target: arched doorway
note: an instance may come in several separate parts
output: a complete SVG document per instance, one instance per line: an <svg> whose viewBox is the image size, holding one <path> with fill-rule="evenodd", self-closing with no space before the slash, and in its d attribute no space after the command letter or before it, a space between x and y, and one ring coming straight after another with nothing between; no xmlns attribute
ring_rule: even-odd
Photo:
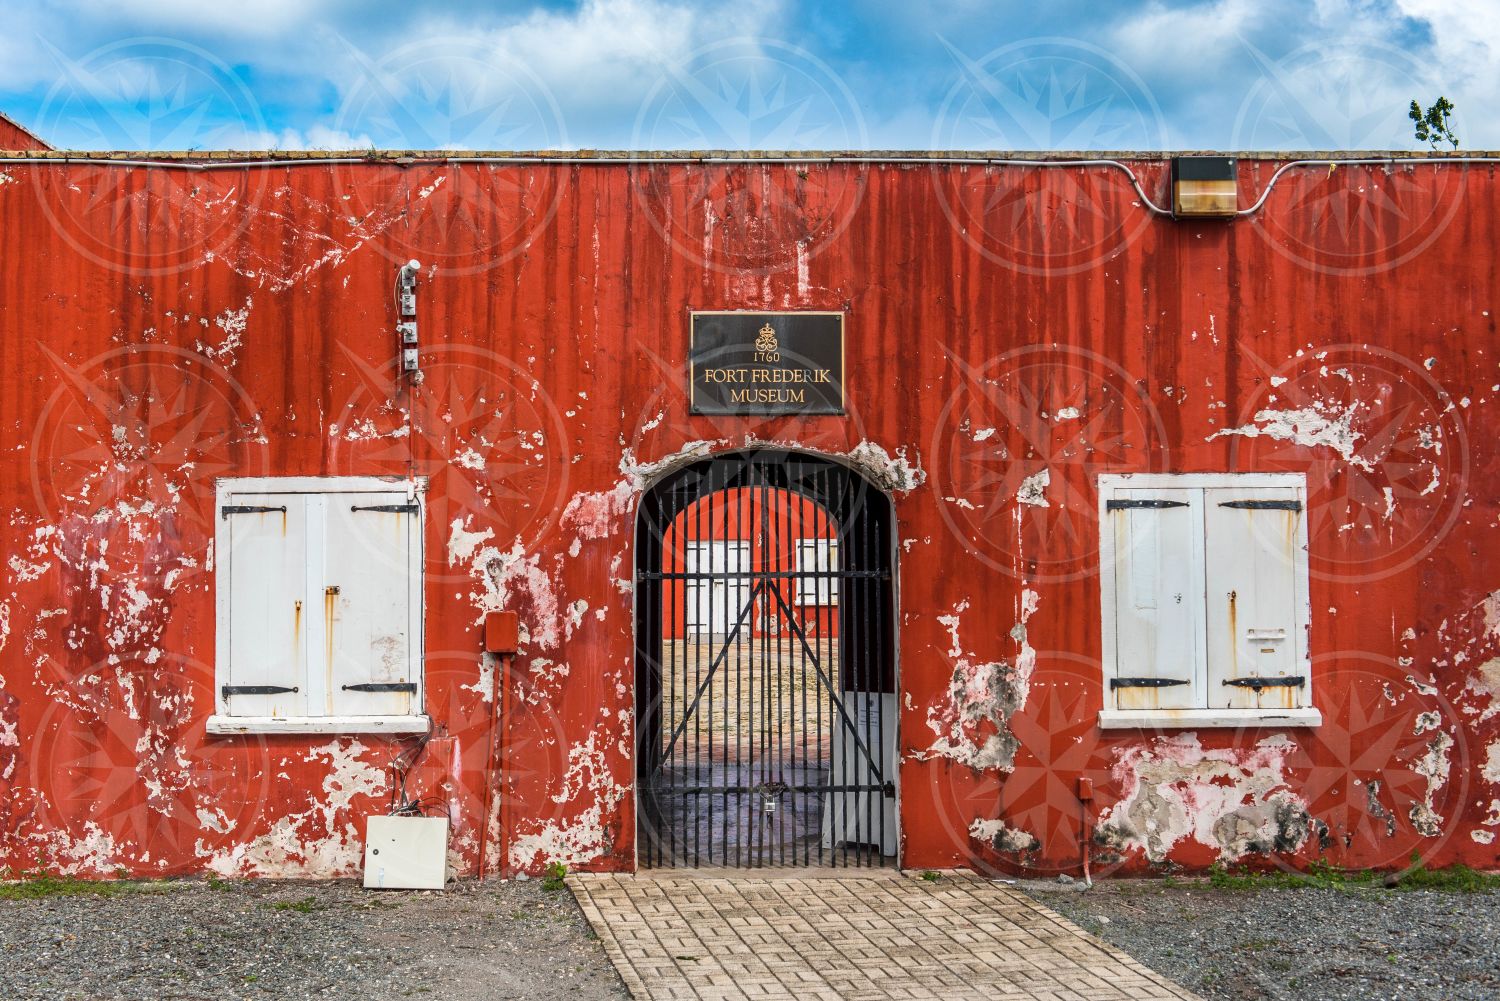
<svg viewBox="0 0 1500 1001"><path fill-rule="evenodd" d="M638 862L645 867L710 865L735 867L885 864L896 857L896 630L894 517L890 499L847 466L821 457L785 450L760 450L719 455L674 471L653 486L642 500L636 535L636 729Z"/></svg>

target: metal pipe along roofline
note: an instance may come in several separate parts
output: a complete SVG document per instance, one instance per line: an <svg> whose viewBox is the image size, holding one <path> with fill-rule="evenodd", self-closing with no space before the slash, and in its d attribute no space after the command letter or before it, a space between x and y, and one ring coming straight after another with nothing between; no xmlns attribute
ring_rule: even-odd
<svg viewBox="0 0 1500 1001"><path fill-rule="evenodd" d="M271 158L212 161L101 158L80 156L0 157L0 166L30 166L64 164L83 164L195 171L387 163L402 167L421 165L472 164L530 165L551 164L588 166L687 164L702 166L720 164L734 165L834 163L951 166L1014 166L1035 168L1102 167L1125 172L1144 207L1155 215L1172 217L1172 210L1156 204L1145 192L1136 173L1125 163L1116 159L1071 158L1055 160L953 156L880 157L843 156L775 157L726 156L606 156L504 156L460 155L456 156L389 159L350 156L292 159ZM1252 206L1236 211L1236 218L1254 215L1264 206L1279 179L1291 169L1313 166L1335 168L1341 165L1470 164L1500 164L1500 156L1435 156L1302 159L1289 161L1278 167Z"/></svg>

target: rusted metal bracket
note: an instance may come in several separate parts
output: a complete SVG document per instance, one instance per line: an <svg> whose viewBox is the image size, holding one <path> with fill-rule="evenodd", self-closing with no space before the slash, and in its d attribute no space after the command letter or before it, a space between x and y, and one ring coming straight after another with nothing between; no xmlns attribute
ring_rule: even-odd
<svg viewBox="0 0 1500 1001"><path fill-rule="evenodd" d="M288 509L284 506L226 506L221 509L221 519L227 519L230 515L241 514L268 513L277 512L285 514Z"/></svg>
<svg viewBox="0 0 1500 1001"><path fill-rule="evenodd" d="M1253 510L1284 510L1300 512L1302 508L1301 502L1297 500L1237 500L1233 501L1220 502L1219 506L1227 508Z"/></svg>
<svg viewBox="0 0 1500 1001"><path fill-rule="evenodd" d="M405 692L415 694L417 687L414 682L403 682L401 683L363 683L342 686L341 690L368 693Z"/></svg>
<svg viewBox="0 0 1500 1001"><path fill-rule="evenodd" d="M1188 502L1159 499L1109 499L1106 503L1106 510L1111 511L1129 509L1162 509L1189 506Z"/></svg>
<svg viewBox="0 0 1500 1001"><path fill-rule="evenodd" d="M226 699L236 695L267 695L291 693L295 693L300 690L296 687L289 687L266 685L223 685L221 689L221 696Z"/></svg>
<svg viewBox="0 0 1500 1001"><path fill-rule="evenodd" d="M1127 677L1125 678L1111 678L1109 682L1111 689L1126 688L1156 688L1177 686L1190 684L1188 680L1182 679L1143 677Z"/></svg>
<svg viewBox="0 0 1500 1001"><path fill-rule="evenodd" d="M401 513L410 514L419 514L419 506L413 502L408 504L392 505L351 506L351 512Z"/></svg>
<svg viewBox="0 0 1500 1001"><path fill-rule="evenodd" d="M1302 687L1305 683L1305 676L1281 676L1277 677L1251 677L1227 679L1222 683L1227 686L1247 687L1259 692L1260 689L1268 687Z"/></svg>

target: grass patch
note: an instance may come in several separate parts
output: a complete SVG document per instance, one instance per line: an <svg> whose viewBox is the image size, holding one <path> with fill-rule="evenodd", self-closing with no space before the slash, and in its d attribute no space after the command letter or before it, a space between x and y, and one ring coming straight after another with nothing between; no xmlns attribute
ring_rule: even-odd
<svg viewBox="0 0 1500 1001"><path fill-rule="evenodd" d="M925 881L930 882L936 882L942 880L942 875L938 872L930 870L926 870L921 873L920 878Z"/></svg>
<svg viewBox="0 0 1500 1001"><path fill-rule="evenodd" d="M554 861L547 865L542 883L543 890L551 892L561 890L565 885L565 880L568 870L566 865L560 862Z"/></svg>
<svg viewBox="0 0 1500 1001"><path fill-rule="evenodd" d="M134 893L153 892L162 888L160 881L142 881L119 878L108 880L83 879L76 877L50 873L40 868L19 873L9 869L0 870L0 900L30 900L80 896L113 897Z"/></svg>
<svg viewBox="0 0 1500 1001"><path fill-rule="evenodd" d="M1425 890L1460 893L1480 893L1500 890L1500 874L1480 872L1461 864L1439 869L1426 869L1414 854L1411 867L1400 873L1384 874L1368 870L1344 870L1322 859L1311 862L1305 873L1281 871L1259 872L1215 866L1209 871L1208 884L1217 889L1232 891L1311 888L1344 891L1387 888L1398 891Z"/></svg>
<svg viewBox="0 0 1500 1001"><path fill-rule="evenodd" d="M1395 888L1399 890L1413 890L1422 889L1464 893L1476 893L1500 890L1500 874L1481 872L1459 864L1447 868L1430 870L1418 865L1408 871Z"/></svg>
<svg viewBox="0 0 1500 1001"><path fill-rule="evenodd" d="M309 896L300 900L275 902L272 906L276 911L292 911L305 914L322 909L318 904L315 897Z"/></svg>

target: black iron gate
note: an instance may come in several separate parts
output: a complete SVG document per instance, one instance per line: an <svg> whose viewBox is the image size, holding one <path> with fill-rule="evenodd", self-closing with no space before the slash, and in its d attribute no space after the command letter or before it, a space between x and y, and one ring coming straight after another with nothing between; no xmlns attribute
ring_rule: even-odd
<svg viewBox="0 0 1500 1001"><path fill-rule="evenodd" d="M716 456L675 472L656 485L643 500L637 528L636 607L636 676L638 856L642 866L881 865L896 852L894 543L891 501L852 470L826 459L777 449Z"/></svg>

